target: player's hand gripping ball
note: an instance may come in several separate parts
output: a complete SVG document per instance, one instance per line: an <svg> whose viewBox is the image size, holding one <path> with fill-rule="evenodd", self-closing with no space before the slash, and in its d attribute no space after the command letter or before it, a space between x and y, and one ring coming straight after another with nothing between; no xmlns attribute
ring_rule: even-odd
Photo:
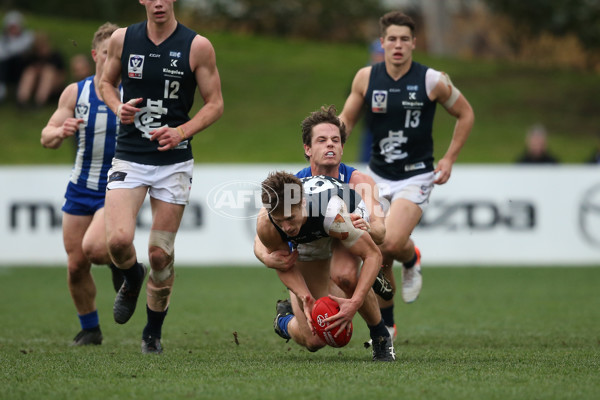
<svg viewBox="0 0 600 400"><path fill-rule="evenodd" d="M327 343L327 345L334 347L342 347L348 344L352 336L353 329L352 322L336 337L334 337L340 328L336 327L328 331L324 330L331 324L323 322L325 319L337 314L340 310L338 303L328 297L320 297L315 303L311 314L313 322L313 325L318 336Z"/></svg>

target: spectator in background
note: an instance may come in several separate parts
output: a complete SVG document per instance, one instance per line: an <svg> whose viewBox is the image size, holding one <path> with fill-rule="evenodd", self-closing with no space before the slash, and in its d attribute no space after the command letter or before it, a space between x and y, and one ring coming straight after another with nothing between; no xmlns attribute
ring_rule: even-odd
<svg viewBox="0 0 600 400"><path fill-rule="evenodd" d="M559 161L554 155L550 153L547 147L547 132L544 126L540 124L534 124L528 131L526 137L526 148L522 155L517 159L517 163L524 164L557 164Z"/></svg>
<svg viewBox="0 0 600 400"><path fill-rule="evenodd" d="M43 107L54 96L59 96L65 86L66 74L66 70L63 56L57 50L53 49L48 35L44 33L36 34L33 48L33 52L29 58L21 76L17 90L17 99L18 105L25 108L29 105L30 100L33 100L35 107Z"/></svg>
<svg viewBox="0 0 600 400"><path fill-rule="evenodd" d="M370 159L371 149L373 140L371 131L365 126L361 133L362 143L361 147L359 150L359 161L361 162L368 163ZM382 47L379 37L370 43L369 48L370 60L369 65L373 65L384 61L384 51Z"/></svg>
<svg viewBox="0 0 600 400"><path fill-rule="evenodd" d="M19 80L25 65L25 60L34 42L34 36L33 32L24 28L22 14L17 11L10 11L5 16L3 20L3 30L0 39L0 102L4 100L7 96L8 88L9 84L16 84Z"/></svg>
<svg viewBox="0 0 600 400"><path fill-rule="evenodd" d="M93 74L92 67L88 57L84 54L80 53L73 56L70 61L70 69L71 77L73 81L79 81Z"/></svg>

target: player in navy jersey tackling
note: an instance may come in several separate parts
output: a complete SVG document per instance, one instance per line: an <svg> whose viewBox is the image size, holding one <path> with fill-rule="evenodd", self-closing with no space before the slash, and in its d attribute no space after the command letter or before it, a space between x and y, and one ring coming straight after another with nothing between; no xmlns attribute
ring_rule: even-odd
<svg viewBox="0 0 600 400"><path fill-rule="evenodd" d="M104 219L104 203L107 173L114 155L118 121L116 116L104 103L98 90L98 86L108 51L109 38L118 27L113 24L107 23L99 27L93 37L91 54L95 63L95 75L86 78L79 82L68 85L61 95L57 108L42 131L41 143L44 147L55 149L60 147L66 138L75 136L77 143L77 151L75 163L67 188L63 208L63 239L68 258L68 286L80 320L81 330L73 341L73 345L101 344L102 340L98 314L95 302L96 288L91 271L91 264L109 264L113 273L113 284L117 291L124 280L121 271L113 265L107 252Z"/></svg>
<svg viewBox="0 0 600 400"><path fill-rule="evenodd" d="M364 109L366 126L374 134L368 171L378 184L381 196L391 202L386 218L386 238L380 247L384 258L383 271L395 289L395 282L392 271L393 260L398 260L403 264L402 279L402 298L407 303L415 301L421 289L420 253L410 238L411 233L419 221L428 202L433 185L446 183L450 177L453 165L468 137L474 122L474 113L468 101L452 83L446 74L413 61L412 54L416 44L414 33L415 25L411 18L401 12L389 12L380 19L381 44L384 50L384 62L359 69L353 81L351 92L340 115L350 134ZM439 102L450 115L457 119L451 143L443 157L434 166L432 129L436 106ZM387 326L393 326L393 299L383 300L379 302Z"/></svg>
<svg viewBox="0 0 600 400"><path fill-rule="evenodd" d="M301 180L295 176L284 172L271 173L262 184L262 199L264 207L259 214L257 222L257 238L255 242L255 255L267 266L276 270L282 282L290 291L291 306L287 300L278 302L277 313L274 323L275 330L281 337L293 340L311 351L315 351L326 345L319 337L313 334L310 315L316 299L329 295L340 304L340 312L327 320L335 321L331 327L339 326L343 330L359 309L367 322L374 340L373 359L377 361L395 361L395 356L392 342L374 302L369 311L364 304L369 294L373 295L371 287L379 269L381 254L368 232L367 211L359 195L342 182L331 177L322 175L307 177ZM348 250L352 256L360 258L364 263L356 279L356 284L351 290L341 291L330 279L332 242L338 242ZM367 226L356 228L358 216L362 216L361 223ZM291 253L290 244L294 249Z"/></svg>
<svg viewBox="0 0 600 400"><path fill-rule="evenodd" d="M152 223L148 247L150 270L147 286L147 323L142 333L142 353L162 353L161 341L162 326L168 310L174 279L174 248L175 238L191 189L193 166L191 143L193 135L203 130L219 119L223 112L223 100L215 53L211 42L176 21L173 7L175 0L140 0L146 11L147 20L116 31L110 40L109 53L102 80L101 88L107 104L117 115L121 122L112 168L109 172L106 200L106 226L109 251L114 263L123 270L125 280L115 300L113 313L116 323L126 323L134 313L147 270L138 260L133 242L137 215L148 193L152 210ZM191 119L189 115L197 88L205 103ZM114 89L121 79L123 88L123 100L117 96Z"/></svg>

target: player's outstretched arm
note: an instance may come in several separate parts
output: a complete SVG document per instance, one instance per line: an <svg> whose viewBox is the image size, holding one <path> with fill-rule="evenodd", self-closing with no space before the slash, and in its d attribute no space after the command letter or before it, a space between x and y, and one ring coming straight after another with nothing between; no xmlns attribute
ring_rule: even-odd
<svg viewBox="0 0 600 400"><path fill-rule="evenodd" d="M356 228L353 224L349 213L347 212L345 204L339 197L333 197L328 204L328 213L332 210L337 210L336 215L332 215L333 219L327 228L331 237L337 238L352 254L361 258L363 262L357 285L351 298L349 299L334 297L340 306L340 312L326 320L332 323L331 328L335 327L339 325L343 330L346 325L350 323L357 311L362 306L367 294L376 278L382 261L382 257L379 249L369 234L362 230Z"/></svg>

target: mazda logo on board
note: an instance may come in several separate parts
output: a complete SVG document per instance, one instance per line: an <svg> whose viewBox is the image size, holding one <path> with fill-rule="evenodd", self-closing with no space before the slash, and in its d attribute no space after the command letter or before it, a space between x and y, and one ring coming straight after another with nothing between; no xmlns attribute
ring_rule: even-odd
<svg viewBox="0 0 600 400"><path fill-rule="evenodd" d="M600 183L593 186L585 192L580 203L579 214L579 219L580 229L585 240L596 247L600 248Z"/></svg>

